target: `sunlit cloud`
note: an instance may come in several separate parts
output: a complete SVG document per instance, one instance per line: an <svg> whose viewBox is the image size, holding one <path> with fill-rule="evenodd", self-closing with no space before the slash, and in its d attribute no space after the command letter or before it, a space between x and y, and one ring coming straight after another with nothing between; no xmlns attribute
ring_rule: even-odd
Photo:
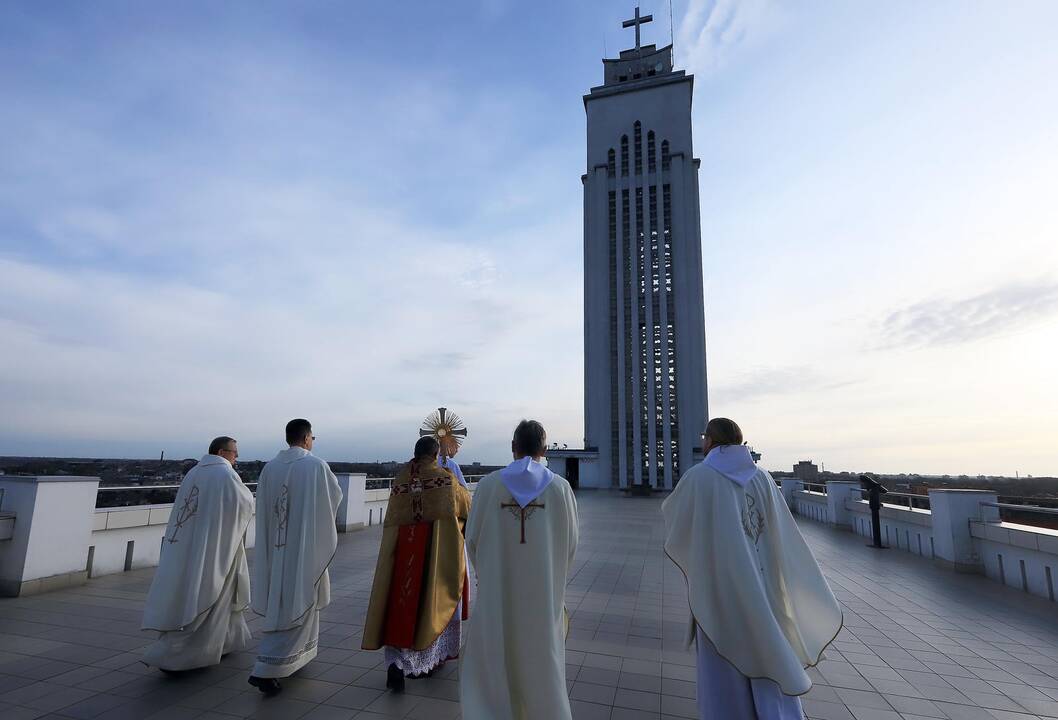
<svg viewBox="0 0 1058 720"><path fill-rule="evenodd" d="M680 21L676 46L679 63L692 72L707 73L717 71L729 62L733 54L743 47L762 40L776 27L779 15L779 5L773 0L690 0L685 13Z"/></svg>
<svg viewBox="0 0 1058 720"><path fill-rule="evenodd" d="M1011 283L977 295L961 298L941 298L920 302L891 312L881 324L882 346L890 348L914 348L959 345L998 335L1011 334L1058 316L1058 281L1038 281L1029 283Z"/></svg>
<svg viewBox="0 0 1058 720"><path fill-rule="evenodd" d="M713 386L710 395L711 399L722 404L750 403L776 397L814 393L821 393L854 385L858 381L840 377L828 377L819 370L804 366L786 366L784 367L760 367L752 368Z"/></svg>

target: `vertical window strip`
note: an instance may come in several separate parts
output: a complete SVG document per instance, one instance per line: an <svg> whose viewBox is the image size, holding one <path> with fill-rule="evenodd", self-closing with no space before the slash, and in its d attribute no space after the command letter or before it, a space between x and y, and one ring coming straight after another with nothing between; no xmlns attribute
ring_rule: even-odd
<svg viewBox="0 0 1058 720"><path fill-rule="evenodd" d="M642 140L641 123L637 120L634 124L634 151L635 173L637 175L642 175Z"/></svg>
<svg viewBox="0 0 1058 720"><path fill-rule="evenodd" d="M679 408L677 389L677 364L678 360L676 350L677 335L676 330L677 323L676 304L673 293L672 278L673 267L672 252L672 216L671 185L667 183L662 185L662 231L664 267L666 290L666 305L667 321L666 326L667 344L668 376L665 380L669 397L670 416L669 420L673 483L678 482L681 472L679 457L680 441ZM667 140L663 145L663 159L667 151Z"/></svg>
<svg viewBox="0 0 1058 720"><path fill-rule="evenodd" d="M632 381L634 370L632 322L632 298L635 289L633 275L633 255L628 250L628 240L631 234L631 209L629 191L625 189L621 191L622 199L622 235L625 245L624 260L623 297L624 325L623 329L625 366L624 380L625 386L625 403L623 408L625 420L625 461L626 475L621 481L626 486L632 484L634 476L633 409Z"/></svg>
<svg viewBox="0 0 1058 720"><path fill-rule="evenodd" d="M618 317L617 274L617 204L615 191L609 191L608 197L609 279L609 324L611 380L610 384L611 402L611 467L612 479L617 478L619 471L619 451L620 413L618 389L618 354L619 350L617 321ZM610 154L612 162L614 152L611 148Z"/></svg>

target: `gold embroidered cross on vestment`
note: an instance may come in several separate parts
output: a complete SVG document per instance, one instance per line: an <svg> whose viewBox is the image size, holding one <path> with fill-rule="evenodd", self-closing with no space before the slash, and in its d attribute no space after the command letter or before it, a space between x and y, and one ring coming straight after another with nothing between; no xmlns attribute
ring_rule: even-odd
<svg viewBox="0 0 1058 720"><path fill-rule="evenodd" d="M196 516L199 508L199 489L196 484L191 489L187 496L183 502L174 524L174 528L171 536L165 539L171 544L177 543L177 536L181 528L195 516Z"/></svg>
<svg viewBox="0 0 1058 720"><path fill-rule="evenodd" d="M417 468L413 467L410 482L391 486L391 496L406 494L411 494L413 520L420 523L424 518L423 508L423 493L429 490L451 486L452 482L450 477L431 478L423 480L418 477Z"/></svg>
<svg viewBox="0 0 1058 720"><path fill-rule="evenodd" d="M287 531L289 519L289 493L288 486L283 485L279 495L273 503L273 514L276 525L276 535L275 548L285 547L287 543Z"/></svg>
<svg viewBox="0 0 1058 720"><path fill-rule="evenodd" d="M536 509L541 509L546 506L541 503L531 502L527 505L523 507L515 502L510 503L501 503L501 508L506 508L514 516L520 516L521 526L521 535L520 544L526 544L525 533L525 521L532 516Z"/></svg>

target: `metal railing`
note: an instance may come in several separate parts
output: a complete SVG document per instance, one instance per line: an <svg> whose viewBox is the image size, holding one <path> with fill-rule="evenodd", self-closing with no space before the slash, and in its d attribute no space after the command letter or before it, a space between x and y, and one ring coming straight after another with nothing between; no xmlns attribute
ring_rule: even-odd
<svg viewBox="0 0 1058 720"><path fill-rule="evenodd" d="M172 504L181 485L147 485L125 486L100 486L97 491L96 504L96 509L107 508L134 507L145 505L151 505ZM106 498L102 493L117 493L120 492L136 493L133 497L110 499ZM255 492L258 482L244 483L252 492Z"/></svg>
<svg viewBox="0 0 1058 720"><path fill-rule="evenodd" d="M815 483L803 482L802 485L805 491L826 495L827 493L827 488L825 483Z"/></svg>
<svg viewBox="0 0 1058 720"><path fill-rule="evenodd" d="M887 501L891 498L897 498L906 500L906 507L910 510L931 510L930 499L928 495L894 492L890 491L882 495L881 498L883 505L901 506L903 503L899 504ZM868 490L861 488L858 490L862 495L866 495Z"/></svg>
<svg viewBox="0 0 1058 720"><path fill-rule="evenodd" d="M1035 513L1058 516L1058 508L1044 507L1040 506L1006 503L992 502L982 502L981 505L985 507L991 507L1004 510Z"/></svg>
<svg viewBox="0 0 1058 720"><path fill-rule="evenodd" d="M144 505L171 504L174 500L180 484L163 485L105 486L99 487L97 493L96 508L103 508L134 507ZM390 477L384 478L366 478L366 490L390 489L392 482L395 478ZM136 497L109 500L101 494L120 492L136 493ZM468 484L478 482L485 475L468 475L463 477ZM255 493L258 482L243 483ZM0 507L2 507L4 489L0 487Z"/></svg>

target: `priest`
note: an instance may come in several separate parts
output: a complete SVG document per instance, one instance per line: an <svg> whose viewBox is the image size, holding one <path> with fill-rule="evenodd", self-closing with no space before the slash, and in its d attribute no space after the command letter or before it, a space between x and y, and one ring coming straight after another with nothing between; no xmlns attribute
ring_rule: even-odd
<svg viewBox="0 0 1058 720"><path fill-rule="evenodd" d="M432 673L447 661L459 657L462 620L466 620L469 607L469 582L464 552L463 532L470 509L470 494L450 471L440 467L437 461L439 443L433 436L423 436L415 445L413 459L401 469L392 485L363 636L362 649L374 651L385 645L387 686L396 692L404 691L405 676L422 677Z"/></svg>
<svg viewBox="0 0 1058 720"><path fill-rule="evenodd" d="M467 488L468 486L461 469L460 465L455 461L454 456L458 451L458 445L452 450L450 455L445 455L443 452L438 455L437 460L440 467L451 472L455 477L462 487Z"/></svg>
<svg viewBox="0 0 1058 720"><path fill-rule="evenodd" d="M697 645L697 692L701 720L802 720L803 714L799 697L808 692L813 684L805 669L818 663L825 648L835 639L842 626L841 609L771 476L756 466L738 425L725 417L709 421L704 440L705 460L688 471L662 506L666 533L665 551L686 576L691 616L689 640Z"/></svg>
<svg viewBox="0 0 1058 720"><path fill-rule="evenodd" d="M314 440L311 424L305 419L294 419L286 425L286 439L289 446L265 465L260 474L257 495L253 610L264 618L261 628L264 633L249 683L270 696L282 691L278 679L292 675L317 655L320 611L330 603L330 584L328 570L337 548L336 514L342 495L337 479L325 462L311 453Z"/></svg>
<svg viewBox="0 0 1058 720"><path fill-rule="evenodd" d="M515 430L512 446L514 463L488 475L479 482L467 527L466 544L478 578L477 603L467 627L467 639L459 676L463 720L571 720L565 673L565 638L569 623L564 607L565 587L578 540L577 504L568 482L545 467L546 432L537 421L522 421Z"/></svg>
<svg viewBox="0 0 1058 720"><path fill-rule="evenodd" d="M214 665L227 653L244 649L252 639L243 614L249 603L250 582L243 539L253 515L253 496L233 467L238 456L237 443L232 437L223 436L212 440L207 453L185 476L177 493L162 542L160 561L147 597L142 628L161 632L160 638L145 649L144 663L170 673Z"/></svg>

